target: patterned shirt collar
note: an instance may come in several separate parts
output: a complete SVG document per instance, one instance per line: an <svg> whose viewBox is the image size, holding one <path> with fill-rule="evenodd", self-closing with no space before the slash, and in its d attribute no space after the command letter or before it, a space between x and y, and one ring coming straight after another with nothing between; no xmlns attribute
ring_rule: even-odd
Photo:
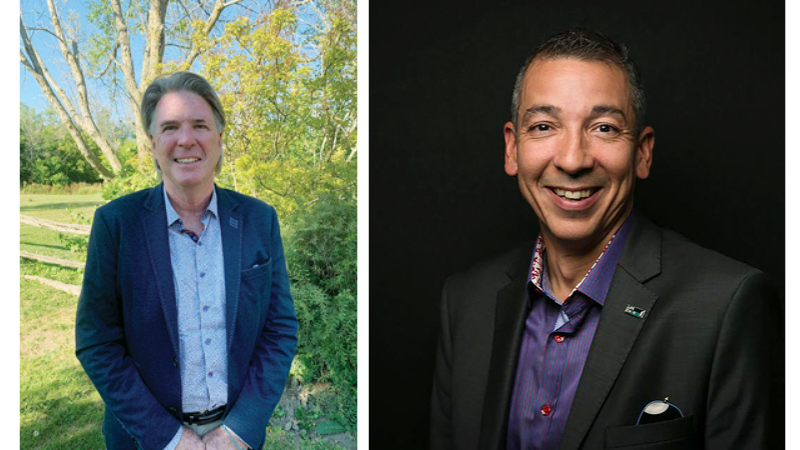
<svg viewBox="0 0 800 450"><path fill-rule="evenodd" d="M167 222L168 228L177 221L180 220L180 217L173 207L169 198L166 191L166 189L164 186L163 190L166 208L167 218ZM216 185L212 192L212 196L206 211L212 213L214 217L218 217L217 208Z"/></svg>
<svg viewBox="0 0 800 450"><path fill-rule="evenodd" d="M611 238L604 249L583 278L572 291L567 298L572 297L577 291L582 293L602 306L611 284L618 260L621 256L631 227L634 221L635 214L632 212L619 229ZM546 265L546 250L541 232L537 239L528 276L528 280L538 292L554 297L550 289L549 276Z"/></svg>

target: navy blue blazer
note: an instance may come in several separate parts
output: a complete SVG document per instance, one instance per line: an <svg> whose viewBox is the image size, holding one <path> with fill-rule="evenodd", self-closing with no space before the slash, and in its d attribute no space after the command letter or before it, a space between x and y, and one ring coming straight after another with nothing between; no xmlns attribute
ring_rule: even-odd
<svg viewBox="0 0 800 450"><path fill-rule="evenodd" d="M77 308L76 331L76 355L106 404L103 430L108 450L141 448L160 450L169 443L180 425L182 399L179 363L177 309L169 249L166 213L162 184L115 200L97 209L92 226L82 290ZM257 450L263 445L268 420L282 393L295 350L297 327L276 212L264 202L226 189L216 188L224 256L228 366L228 402L224 422Z"/></svg>

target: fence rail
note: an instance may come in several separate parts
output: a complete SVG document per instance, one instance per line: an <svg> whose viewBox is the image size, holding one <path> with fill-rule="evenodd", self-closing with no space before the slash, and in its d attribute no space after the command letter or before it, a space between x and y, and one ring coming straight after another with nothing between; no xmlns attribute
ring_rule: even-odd
<svg viewBox="0 0 800 450"><path fill-rule="evenodd" d="M30 275L23 275L24 278L36 281L59 290L64 291L77 296L80 295L81 290L80 286L68 284L61 282L41 277Z"/></svg>
<svg viewBox="0 0 800 450"><path fill-rule="evenodd" d="M82 269L85 268L85 263L74 261L62 259L60 258L42 255L22 250L20 250L20 256L27 259L34 260L47 263L54 264L66 267Z"/></svg>
<svg viewBox="0 0 800 450"><path fill-rule="evenodd" d="M90 225L85 225L62 223L57 222L45 219L42 219L24 215L20 215L20 221L21 223L38 227L50 229L58 231L84 235L90 235L91 227Z"/></svg>

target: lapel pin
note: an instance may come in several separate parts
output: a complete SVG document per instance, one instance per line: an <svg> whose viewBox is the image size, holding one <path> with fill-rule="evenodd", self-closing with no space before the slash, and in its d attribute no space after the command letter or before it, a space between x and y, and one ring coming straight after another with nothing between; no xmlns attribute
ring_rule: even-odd
<svg viewBox="0 0 800 450"><path fill-rule="evenodd" d="M646 313L646 310L637 307L632 305L627 305L624 311L625 313L637 318L643 319Z"/></svg>
<svg viewBox="0 0 800 450"><path fill-rule="evenodd" d="M234 219L235 218L230 218L230 226L234 228L238 228L238 220Z"/></svg>

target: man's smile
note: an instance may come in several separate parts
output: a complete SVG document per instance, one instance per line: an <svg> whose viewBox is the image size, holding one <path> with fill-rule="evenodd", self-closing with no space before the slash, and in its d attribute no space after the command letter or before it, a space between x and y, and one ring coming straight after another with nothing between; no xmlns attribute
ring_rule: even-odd
<svg viewBox="0 0 800 450"><path fill-rule="evenodd" d="M584 187L576 189L567 189L562 187L546 186L545 190L549 193L549 196L555 205L561 210L578 211L586 211L596 203L600 196L601 187Z"/></svg>
<svg viewBox="0 0 800 450"><path fill-rule="evenodd" d="M188 157L186 158L180 158L173 160L176 162L180 164L190 164L198 161L201 159L194 157Z"/></svg>
<svg viewBox="0 0 800 450"><path fill-rule="evenodd" d="M599 190L599 188L591 188L579 190L570 190L559 188L550 188L554 193L560 197L565 199L578 201L589 197Z"/></svg>

